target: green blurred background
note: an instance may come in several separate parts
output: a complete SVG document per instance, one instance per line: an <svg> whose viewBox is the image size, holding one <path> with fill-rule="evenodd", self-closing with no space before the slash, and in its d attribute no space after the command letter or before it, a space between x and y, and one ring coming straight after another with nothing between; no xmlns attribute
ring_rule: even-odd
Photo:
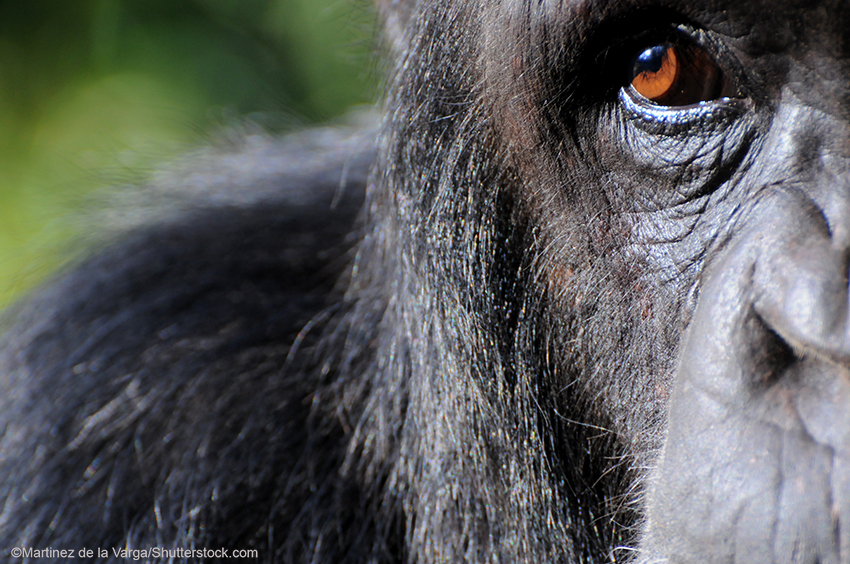
<svg viewBox="0 0 850 564"><path fill-rule="evenodd" d="M0 0L0 307L43 278L65 260L80 223L67 220L88 203L85 196L108 185L141 182L158 163L215 137L216 132L245 118L278 131L330 120L347 112L352 106L375 101L374 14L367 0Z"/></svg>

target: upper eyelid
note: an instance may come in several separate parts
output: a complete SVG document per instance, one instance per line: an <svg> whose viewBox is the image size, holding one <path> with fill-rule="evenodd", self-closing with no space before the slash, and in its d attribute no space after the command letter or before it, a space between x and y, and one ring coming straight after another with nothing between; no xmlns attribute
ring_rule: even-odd
<svg viewBox="0 0 850 564"><path fill-rule="evenodd" d="M598 68L605 69L606 74L613 71L612 66L625 68L637 51L652 45L667 42L675 43L690 42L702 48L702 42L696 29L690 26L670 22L666 25L660 25L654 28L645 29L631 35L616 37L594 56L595 64ZM715 58L714 49L708 49L709 53Z"/></svg>

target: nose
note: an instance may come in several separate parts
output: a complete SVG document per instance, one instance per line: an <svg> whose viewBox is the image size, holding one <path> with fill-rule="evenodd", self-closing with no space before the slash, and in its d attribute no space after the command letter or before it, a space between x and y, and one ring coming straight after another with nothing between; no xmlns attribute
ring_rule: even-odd
<svg viewBox="0 0 850 564"><path fill-rule="evenodd" d="M792 350L797 358L816 358L844 365L850 364L850 297L848 293L848 271L850 267L850 122L806 105L789 93L776 119L778 123L765 143L769 157L762 171L764 186L757 195L752 210L744 220L744 245L750 249L753 266L750 295L746 297L759 319Z"/></svg>
<svg viewBox="0 0 850 564"><path fill-rule="evenodd" d="M850 295L848 291L848 272L850 268L850 253L842 235L832 237L825 214L801 193L793 190L774 199L758 215L773 218L765 226L765 232L755 234L759 239L760 250L755 258L753 274L753 308L756 313L794 352L798 358L817 358L845 365L850 364ZM841 225L850 218L840 218Z"/></svg>

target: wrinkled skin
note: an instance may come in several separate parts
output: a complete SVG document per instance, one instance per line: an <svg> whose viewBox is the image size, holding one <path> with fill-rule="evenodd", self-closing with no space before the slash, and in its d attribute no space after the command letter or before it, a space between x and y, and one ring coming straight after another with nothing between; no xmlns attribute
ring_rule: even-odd
<svg viewBox="0 0 850 564"><path fill-rule="evenodd" d="M143 225L44 288L16 311L1 354L0 547L257 548L262 562L423 562L850 563L850 4L843 2L515 0L381 2L392 71L380 133L327 132L210 157L170 181L186 201L166 218ZM726 81L705 98L666 106L631 89L628 71L645 47L681 41L705 55Z"/></svg>

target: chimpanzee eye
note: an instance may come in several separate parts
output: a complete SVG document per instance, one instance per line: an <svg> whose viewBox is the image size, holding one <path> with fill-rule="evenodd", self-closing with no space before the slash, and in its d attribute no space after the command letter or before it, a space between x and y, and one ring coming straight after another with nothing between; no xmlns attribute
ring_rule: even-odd
<svg viewBox="0 0 850 564"><path fill-rule="evenodd" d="M735 85L718 66L714 60L705 50L694 44L680 44L666 42L645 47L632 59L629 76L630 87L634 93L657 105L668 106L687 106L727 97L734 97L738 95Z"/></svg>

